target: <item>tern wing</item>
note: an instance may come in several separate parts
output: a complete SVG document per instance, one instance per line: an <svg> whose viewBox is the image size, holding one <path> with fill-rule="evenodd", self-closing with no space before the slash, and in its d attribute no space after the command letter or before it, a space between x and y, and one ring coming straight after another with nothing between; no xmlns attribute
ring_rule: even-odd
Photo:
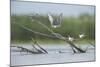
<svg viewBox="0 0 100 67"><path fill-rule="evenodd" d="M48 13L48 18L51 24L53 24L53 17L49 14Z"/></svg>
<svg viewBox="0 0 100 67"><path fill-rule="evenodd" d="M59 17L59 22L61 23L62 22L62 18L63 14L61 13Z"/></svg>

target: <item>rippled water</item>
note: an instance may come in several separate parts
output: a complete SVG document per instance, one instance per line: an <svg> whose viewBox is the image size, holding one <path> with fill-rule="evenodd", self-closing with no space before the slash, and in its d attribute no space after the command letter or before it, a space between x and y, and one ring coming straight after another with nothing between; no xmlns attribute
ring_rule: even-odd
<svg viewBox="0 0 100 67"><path fill-rule="evenodd" d="M89 47L86 53L78 53L74 54L72 50L69 46L63 45L44 45L46 46L42 45L42 47L48 51L48 54L34 54L23 52L20 53L19 50L20 49L14 48L11 47L11 66L22 65L30 65L45 64L58 63L62 63L77 62L90 61L94 61L95 59L95 51L93 47L91 46ZM31 45L25 46L27 45L21 45L24 47L32 50L32 49ZM88 46L84 45L86 46L82 46L82 49L84 49ZM17 51L14 51L15 50Z"/></svg>

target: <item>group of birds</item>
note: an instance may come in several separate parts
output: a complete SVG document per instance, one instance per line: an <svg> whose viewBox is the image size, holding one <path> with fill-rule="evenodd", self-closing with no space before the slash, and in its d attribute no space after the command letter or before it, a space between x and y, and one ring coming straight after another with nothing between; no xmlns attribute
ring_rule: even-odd
<svg viewBox="0 0 100 67"><path fill-rule="evenodd" d="M78 36L81 40L82 39L86 36L83 32L83 34L79 34ZM68 36L68 40L70 41L74 41L75 39L69 35Z"/></svg>
<svg viewBox="0 0 100 67"><path fill-rule="evenodd" d="M52 14L48 13L48 19L51 24L51 25L53 28L57 28L61 26L62 20L63 13L62 15L62 13L60 14L58 15L60 16L54 17ZM57 33L53 33L55 36L61 39L63 39L65 38L61 35ZM85 37L86 36L83 32L82 34L80 34L77 36L81 39ZM73 36L72 38L69 34L67 39L70 41L74 41L75 40ZM34 21L34 19L31 20Z"/></svg>
<svg viewBox="0 0 100 67"><path fill-rule="evenodd" d="M61 13L58 18L54 18L51 14L48 14L48 18L50 22L52 27L55 28L62 26L61 25L62 19L62 15L64 14ZM81 39L85 37L86 36L83 32L83 34L79 34L78 38L79 37ZM74 38L69 35L68 36L68 40L70 41L74 41Z"/></svg>

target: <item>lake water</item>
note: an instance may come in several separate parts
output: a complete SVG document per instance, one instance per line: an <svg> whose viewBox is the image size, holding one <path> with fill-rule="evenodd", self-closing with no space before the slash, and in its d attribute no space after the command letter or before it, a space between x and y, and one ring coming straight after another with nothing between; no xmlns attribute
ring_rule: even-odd
<svg viewBox="0 0 100 67"><path fill-rule="evenodd" d="M47 53L49 54L34 54L23 52L20 53L18 48L15 48L11 47L11 66L22 65L31 65L46 64L58 63L62 63L77 62L92 61L96 60L95 59L95 51L94 47L88 45L83 45L85 46L81 45L82 49L84 49L88 46L89 46L89 47L86 53L78 53L74 54L71 48L69 47L71 46L66 45L68 46L61 44L63 45L40 45L49 52ZM31 50L32 50L32 46L30 45L19 45L22 46ZM60 52L62 53L59 53Z"/></svg>

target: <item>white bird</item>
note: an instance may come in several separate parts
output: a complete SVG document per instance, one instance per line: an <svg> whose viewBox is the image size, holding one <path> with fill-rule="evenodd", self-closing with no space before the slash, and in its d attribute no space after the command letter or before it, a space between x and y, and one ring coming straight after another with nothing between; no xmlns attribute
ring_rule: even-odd
<svg viewBox="0 0 100 67"><path fill-rule="evenodd" d="M74 39L73 37L69 36L68 35L68 40L71 41L75 40Z"/></svg>
<svg viewBox="0 0 100 67"><path fill-rule="evenodd" d="M58 18L54 18L51 14L48 14L48 18L50 22L52 27L55 28L60 27L61 26L62 18L62 13L61 13Z"/></svg>
<svg viewBox="0 0 100 67"><path fill-rule="evenodd" d="M86 36L83 34L79 34L79 38L84 38Z"/></svg>

